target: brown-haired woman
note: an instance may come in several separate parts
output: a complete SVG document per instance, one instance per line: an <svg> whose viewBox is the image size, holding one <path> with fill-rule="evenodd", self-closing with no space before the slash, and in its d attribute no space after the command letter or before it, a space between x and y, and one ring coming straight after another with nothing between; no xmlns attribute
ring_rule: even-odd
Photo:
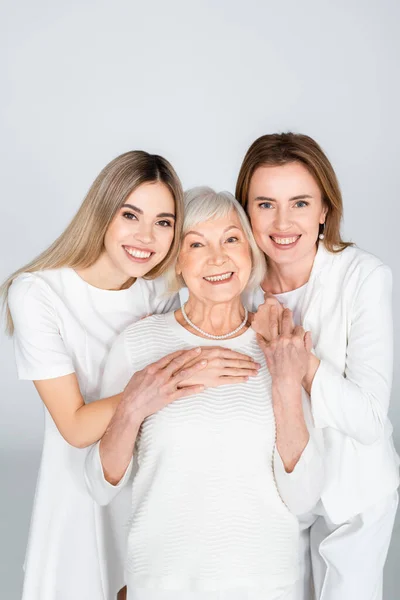
<svg viewBox="0 0 400 600"><path fill-rule="evenodd" d="M268 341L271 306L275 306L272 314L283 305L292 310L294 321L313 334L314 350L303 385L310 397L315 427L323 429L326 449L326 480L321 499L312 513L301 518L304 577L298 588L297 599L309 600L311 568L316 599L321 600L379 600L382 596L382 576L398 501L398 459L392 441L392 428L387 416L391 391L392 355L391 272L378 258L341 239L342 200L337 178L330 162L318 144L306 135L287 133L262 136L251 145L244 159L237 181L236 196L248 212L257 243L266 255L268 266L266 277L260 289L247 299L251 310L259 308L253 325Z"/></svg>
<svg viewBox="0 0 400 600"><path fill-rule="evenodd" d="M126 326L148 314L169 311L179 305L178 297L162 298L162 282L153 279L162 273L176 260L183 217L183 194L181 184L173 168L164 158L141 151L131 151L119 156L107 165L95 180L78 212L62 235L36 259L12 275L2 286L8 321L8 332L13 333L19 379L32 380L46 407L44 445L34 504L25 568L23 600L113 600L123 585L124 518L129 514L129 497L120 495L117 504L107 513L97 508L87 492L83 474L86 448L102 437L119 403L129 392L100 400L100 381L107 354L116 337ZM235 352L206 349L200 357L210 359L201 377L208 386L219 385L228 366L230 382L243 382L243 375L255 372L253 361ZM190 376L205 366L195 351L170 354L168 364L174 367L175 383L191 385ZM183 366L194 359L196 364L180 374ZM185 395L195 393L198 387L193 386ZM214 365L222 356L223 368ZM177 398L184 392L177 389Z"/></svg>

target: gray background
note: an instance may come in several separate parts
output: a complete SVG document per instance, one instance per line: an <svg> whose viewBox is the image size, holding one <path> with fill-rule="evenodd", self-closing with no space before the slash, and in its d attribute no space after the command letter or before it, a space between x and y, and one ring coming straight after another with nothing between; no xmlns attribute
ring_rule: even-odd
<svg viewBox="0 0 400 600"><path fill-rule="evenodd" d="M400 4L394 0L279 1L265 0L229 0L193 2L182 0L136 2L132 0L92 1L2 0L0 26L2 71L1 116L1 172L0 275L2 279L44 249L65 228L95 176L108 161L124 151L141 148L165 155L175 165L185 187L202 184L233 190L236 175L247 146L260 134L291 129L314 136L326 150L337 171L345 199L345 237L381 257L394 270L394 305L399 305L398 222L398 170L399 108ZM43 417L41 405L30 382L17 382L11 341L0 337L1 467L0 597L9 600L20 599L23 558L41 448ZM398 519L385 574L385 600L396 600L400 584L400 531ZM396 372L391 412L398 449L400 444L399 376ZM396 314L396 335L399 339L400 317Z"/></svg>

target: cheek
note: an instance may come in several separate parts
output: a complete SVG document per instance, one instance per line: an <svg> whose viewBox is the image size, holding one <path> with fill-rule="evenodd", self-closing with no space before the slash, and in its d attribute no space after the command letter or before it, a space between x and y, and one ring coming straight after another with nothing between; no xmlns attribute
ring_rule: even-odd
<svg viewBox="0 0 400 600"><path fill-rule="evenodd" d="M174 227L163 227L165 228L161 228L160 227L161 231L157 231L157 239L159 244L168 250L172 243L174 239Z"/></svg>
<svg viewBox="0 0 400 600"><path fill-rule="evenodd" d="M117 218L112 222L107 231L105 235L105 247L109 246L114 243L122 242L129 232L131 228L129 226L130 224L119 218Z"/></svg>

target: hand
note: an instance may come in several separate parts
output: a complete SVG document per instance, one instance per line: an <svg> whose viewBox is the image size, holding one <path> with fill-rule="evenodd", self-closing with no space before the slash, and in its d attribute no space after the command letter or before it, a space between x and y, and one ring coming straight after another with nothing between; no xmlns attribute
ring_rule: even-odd
<svg viewBox="0 0 400 600"><path fill-rule="evenodd" d="M177 399L197 394L204 390L204 385L194 385L179 390L179 386L183 380L188 379L207 365L207 360L202 359L195 362L192 366L187 366L194 358L198 358L202 348L197 348L192 350L178 351L171 354L135 373L124 390L122 402L129 403L140 423L147 417L156 412Z"/></svg>
<svg viewBox="0 0 400 600"><path fill-rule="evenodd" d="M276 322L275 310L277 313L278 333L281 333L281 320L284 308L272 294L266 293L264 303L260 305L252 320L251 324L252 328L268 342L272 341L271 321Z"/></svg>
<svg viewBox="0 0 400 600"><path fill-rule="evenodd" d="M281 335L278 334L278 314L276 308L273 307L270 312L270 331L272 338L269 342L259 335L257 337L260 346L264 353L271 376L274 383L293 384L301 384L303 379L307 372L308 363L312 347L311 332L306 333L302 327L293 325L292 312L288 309L283 310L281 322Z"/></svg>
<svg viewBox="0 0 400 600"><path fill-rule="evenodd" d="M220 347L202 347L201 359L207 359L207 366L187 379L180 383L179 387L182 388L193 385L202 384L206 387L218 387L224 385L242 383L248 380L249 377L256 376L260 367L251 357L232 350ZM200 359L196 357L189 365L196 364Z"/></svg>

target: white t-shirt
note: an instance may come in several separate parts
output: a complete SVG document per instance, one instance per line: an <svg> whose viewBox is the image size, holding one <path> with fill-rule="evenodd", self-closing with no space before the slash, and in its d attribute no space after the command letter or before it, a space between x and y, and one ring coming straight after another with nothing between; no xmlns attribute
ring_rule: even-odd
<svg viewBox="0 0 400 600"><path fill-rule="evenodd" d="M297 289L282 293L278 294L274 294L274 297L286 308L290 309L293 314L293 320L295 325L301 325L301 312L303 299L307 288L307 282L306 284Z"/></svg>
<svg viewBox="0 0 400 600"><path fill-rule="evenodd" d="M275 422L271 398L271 379L253 329L249 329L239 336L228 340L218 340L217 344L250 355L262 365L258 375L245 383L207 389L199 395L178 400L145 420L137 438L135 458L118 486L108 485L103 476L97 443L90 452L85 465L89 490L99 502L105 503L126 485L132 488L132 505L127 550L126 579L130 596L138 600L148 598L150 588L152 600L164 600L173 589L175 600L187 599L196 589L198 600L214 599L217 591L225 598L232 594L239 600L269 600L280 597L297 578L298 554L298 522L282 500L289 479L298 496L306 496L313 484L315 501L319 496L322 462L314 461L314 471L300 465L298 472L286 473L275 447ZM176 321L174 313L151 317L131 326L117 338L108 358L102 388L104 394L116 393L125 387L131 372L139 370L175 350L216 344L215 340L204 339L189 332ZM304 453L304 462L313 463L312 456L318 452L312 438Z"/></svg>
<svg viewBox="0 0 400 600"><path fill-rule="evenodd" d="M163 298L164 285L162 281L147 281L139 279L128 290L114 291L101 290L88 284L72 269L64 268L19 275L9 290L9 304L15 327L14 344L19 379L39 380L59 377L75 372L85 403L100 399L100 383L107 355L116 337L129 324L149 314L171 310L179 305L178 297ZM48 411L44 408L45 416L44 446L35 497L25 564L24 600L109 600L108 591L104 591L102 581L109 580L122 587L122 561L120 543L113 533L114 506L102 510L95 504L87 492L83 477L84 465L87 449L78 449L69 445L58 431ZM121 516L124 500L128 504L128 498L118 498ZM110 547L104 556L105 545Z"/></svg>
<svg viewBox="0 0 400 600"><path fill-rule="evenodd" d="M292 312L295 325L302 325L301 314L303 301L307 288L308 283L294 290L278 294L274 294L274 296L285 308L289 308ZM247 292L244 293L243 298L244 302L249 310L256 312L258 308L264 301L264 291L260 286L253 291Z"/></svg>

